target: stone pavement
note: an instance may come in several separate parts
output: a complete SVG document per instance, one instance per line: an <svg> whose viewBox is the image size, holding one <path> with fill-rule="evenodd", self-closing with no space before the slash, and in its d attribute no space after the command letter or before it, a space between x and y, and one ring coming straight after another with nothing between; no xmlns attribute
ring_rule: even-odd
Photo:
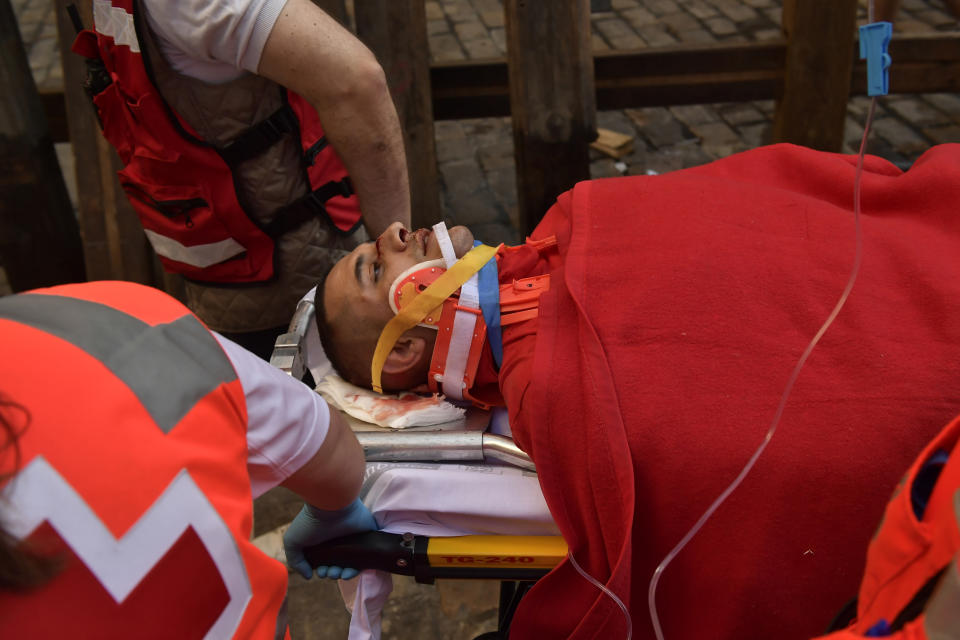
<svg viewBox="0 0 960 640"><path fill-rule="evenodd" d="M659 173L697 165L769 142L774 104L770 101L635 109L598 113L598 126L634 136L634 151L619 162L592 151L591 173L595 177ZM443 212L449 223L466 224L486 242L516 242L517 198L511 127L506 117L436 122L436 143L442 186ZM592 14L592 39L595 50L618 50L686 43L741 42L777 38L781 16L779 0L610 0L610 11ZM436 586L416 585L411 579L395 578L395 590L385 611L384 639L400 640L420 638L470 638L496 627L497 585L478 581L442 581ZM960 97L950 94L895 96L880 99L868 150L907 168L931 144L960 141ZM506 42L501 0L425 0L432 59L444 61L503 56ZM347 618L335 586L326 581L306 581L292 575L290 589L291 629L295 638L345 639ZM40 90L58 90L63 82L56 42L56 28L51 0L13 0L33 73ZM919 33L959 29L956 19L944 12L941 0L904 0L894 28L899 32ZM256 535L293 518L300 504L296 497L281 488L256 501ZM869 100L860 97L849 103L844 150L857 151ZM73 181L69 144L58 147L69 187ZM861 18L866 18L866 0L861 0Z"/></svg>
<svg viewBox="0 0 960 640"><path fill-rule="evenodd" d="M619 162L592 150L591 174L594 178L664 172L700 164L770 142L774 105L772 101L631 109L598 113L598 126L634 136L634 151ZM518 241L516 183L510 123L506 117L436 122L436 136L444 212L449 221L468 225L486 242ZM592 42L595 51L632 49L672 45L760 41L780 37L781 9L779 0L610 0L611 11L592 14ZM960 142L960 97L952 93L914 96L892 96L879 99L867 150L906 168L933 143ZM500 0L426 0L431 55L438 61L505 56L505 34ZM957 20L944 11L942 0L903 0L895 25L896 32L915 34L960 29ZM858 150L869 100L857 97L849 102L844 151L854 153ZM860 0L860 21L866 22L866 0Z"/></svg>

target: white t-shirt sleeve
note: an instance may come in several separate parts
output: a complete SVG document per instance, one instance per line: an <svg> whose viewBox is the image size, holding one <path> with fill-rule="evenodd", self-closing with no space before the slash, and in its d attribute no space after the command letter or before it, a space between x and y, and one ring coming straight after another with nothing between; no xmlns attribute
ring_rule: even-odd
<svg viewBox="0 0 960 640"><path fill-rule="evenodd" d="M265 43L279 15L288 0L144 0L141 4L149 26L157 38L161 51L176 71L209 83L223 83L234 79L247 71L256 73Z"/></svg>
<svg viewBox="0 0 960 640"><path fill-rule="evenodd" d="M213 332L236 370L246 399L248 419L248 467L253 497L257 497L281 483L300 468L316 454L323 442L329 429L329 408L320 395L231 341Z"/></svg>

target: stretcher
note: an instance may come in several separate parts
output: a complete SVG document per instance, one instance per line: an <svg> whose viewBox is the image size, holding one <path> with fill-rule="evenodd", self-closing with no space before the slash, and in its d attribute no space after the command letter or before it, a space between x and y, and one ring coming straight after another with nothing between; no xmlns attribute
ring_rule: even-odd
<svg viewBox="0 0 960 640"><path fill-rule="evenodd" d="M532 460L512 442L504 413L470 409L462 422L395 431L360 422L346 415L364 450L368 465L361 496L383 529L337 539L307 550L306 556L313 566L327 565L348 566L365 570L358 579L341 583L341 591L353 614L350 638L376 637L380 612L392 587L390 574L410 576L420 583L432 583L437 579L489 579L501 581L497 631L480 636L486 640L506 638L515 609L528 589L566 556L567 549L554 524L539 489ZM270 364L301 380L309 371L318 382L330 369L318 340L311 291L301 300L286 333L277 338Z"/></svg>

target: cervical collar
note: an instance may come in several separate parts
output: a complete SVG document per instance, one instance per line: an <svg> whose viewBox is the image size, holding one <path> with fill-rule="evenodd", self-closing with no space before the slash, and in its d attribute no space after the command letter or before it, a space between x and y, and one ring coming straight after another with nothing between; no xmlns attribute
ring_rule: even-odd
<svg viewBox="0 0 960 640"><path fill-rule="evenodd" d="M428 387L434 392L442 391L448 398L468 401L483 408L488 406L470 395L487 336L488 328L481 308L477 273L494 259L498 249L482 245L477 246L457 261L445 225L439 223L433 227L445 259L428 261L415 265L398 276L390 287L389 304L396 315L383 330L375 352L371 370L374 391L381 392L381 373L383 365L397 339L407 330L418 325L438 330L428 376ZM495 362L499 364L498 353L502 355L499 327L536 318L539 312L539 296L549 288L549 274L514 280L507 284L499 284L493 261L492 286L484 286L484 304L491 307L486 312L493 328L491 339ZM541 251L556 245L556 238L552 237L527 243Z"/></svg>
<svg viewBox="0 0 960 640"><path fill-rule="evenodd" d="M432 327L439 331L428 383L433 391L441 383L444 394L455 399L470 398L463 392L470 387L479 357L480 348L471 348L476 341L482 347L485 329L480 313L475 274L496 255L497 248L481 245L477 246L457 261L445 225L441 222L433 227L444 257L444 261L431 261L416 265L399 276L390 287L389 303L397 315L385 326L378 342L371 367L372 386L375 391L382 392L381 376L384 363L397 340L404 332L417 325ZM442 352L444 361L435 372L438 352ZM476 358L471 358L471 351L476 351Z"/></svg>
<svg viewBox="0 0 960 640"><path fill-rule="evenodd" d="M394 314L399 314L401 309L408 306L416 296L422 293L446 271L445 262L441 258L416 264L399 275L391 285L388 302ZM429 312L418 325L430 328L437 329L441 308L439 307Z"/></svg>

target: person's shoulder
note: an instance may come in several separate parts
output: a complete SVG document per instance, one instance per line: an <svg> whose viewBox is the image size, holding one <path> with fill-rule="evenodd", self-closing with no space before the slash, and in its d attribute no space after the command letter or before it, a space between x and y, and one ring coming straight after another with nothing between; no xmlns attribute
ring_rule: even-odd
<svg viewBox="0 0 960 640"><path fill-rule="evenodd" d="M177 72L210 83L218 84L232 80L245 71L256 72L264 43L286 0L179 0L172 2L165 0L144 0L139 5L144 12L143 20L155 37L162 53Z"/></svg>

